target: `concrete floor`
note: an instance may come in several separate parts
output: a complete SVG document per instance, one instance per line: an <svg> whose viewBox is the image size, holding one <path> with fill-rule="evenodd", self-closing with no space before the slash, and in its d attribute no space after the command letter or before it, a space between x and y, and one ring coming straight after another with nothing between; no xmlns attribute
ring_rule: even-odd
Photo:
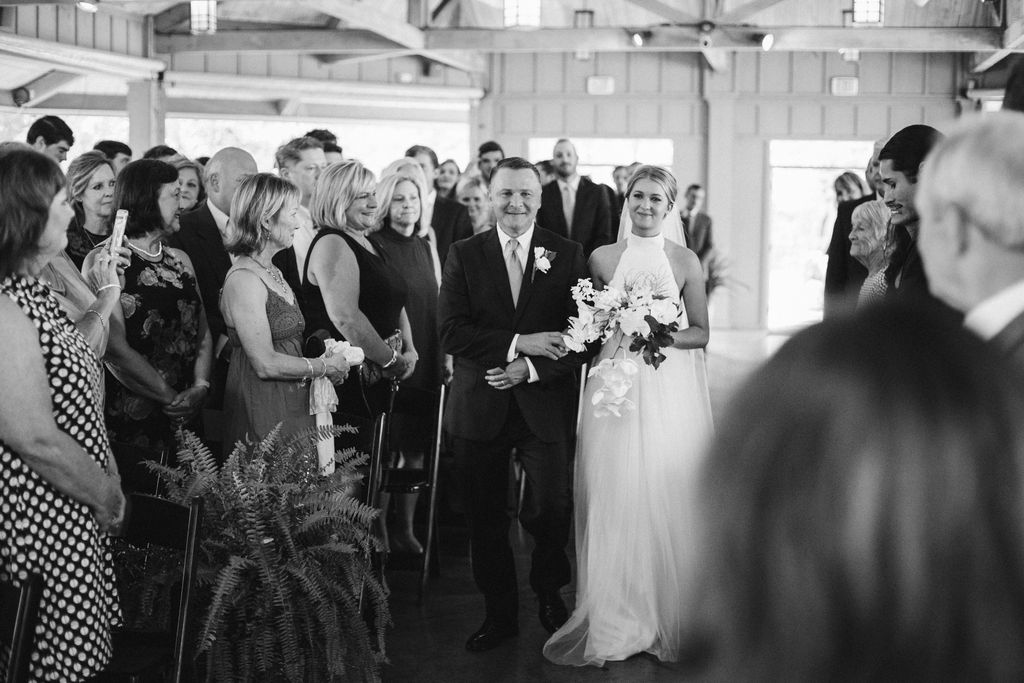
<svg viewBox="0 0 1024 683"><path fill-rule="evenodd" d="M389 664L382 671L386 682L482 682L493 683L535 681L558 683L598 681L605 683L681 680L687 677L684 664L664 663L649 655L638 655L624 662L610 662L603 668L557 666L546 661L540 652L548 635L539 623L527 578L530 544L529 537L513 522L512 535L520 581L520 635L485 653L467 653L464 642L479 626L483 618L483 603L471 578L467 530L451 517L441 528L441 576L431 580L428 595L422 607L416 604L416 572L393 570L388 572L394 626L388 637ZM708 365L713 410L717 417L728 402L728 397L748 373L780 343L780 338L745 332L716 332L709 350ZM572 584L562 592L571 610L575 588Z"/></svg>

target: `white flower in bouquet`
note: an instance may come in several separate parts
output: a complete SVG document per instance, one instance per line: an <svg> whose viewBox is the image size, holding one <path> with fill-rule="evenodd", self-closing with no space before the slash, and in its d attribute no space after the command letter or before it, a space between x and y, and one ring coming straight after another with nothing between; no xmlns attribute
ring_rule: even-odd
<svg viewBox="0 0 1024 683"><path fill-rule="evenodd" d="M655 299L650 306L650 315L659 323L666 325L676 321L679 317L680 311L678 305L673 301L669 299Z"/></svg>
<svg viewBox="0 0 1024 683"><path fill-rule="evenodd" d="M593 291L591 296L594 308L601 311L613 311L621 307L625 298L624 293L612 287L608 287L599 291Z"/></svg>
<svg viewBox="0 0 1024 683"><path fill-rule="evenodd" d="M631 307L619 311L617 319L618 325L624 335L633 337L637 336L644 337L648 336L652 330L646 319L648 312L645 308Z"/></svg>
<svg viewBox="0 0 1024 683"><path fill-rule="evenodd" d="M351 345L348 341L329 339L325 341L325 355L330 357L336 355L341 354L351 366L360 365L365 359L365 354L362 348Z"/></svg>
<svg viewBox="0 0 1024 683"><path fill-rule="evenodd" d="M604 383L593 395L591 401L597 417L612 415L620 418L623 411L635 409L635 403L626 397L633 383L632 377L638 373L639 369L636 361L628 359L604 359L589 371L588 377L596 377Z"/></svg>

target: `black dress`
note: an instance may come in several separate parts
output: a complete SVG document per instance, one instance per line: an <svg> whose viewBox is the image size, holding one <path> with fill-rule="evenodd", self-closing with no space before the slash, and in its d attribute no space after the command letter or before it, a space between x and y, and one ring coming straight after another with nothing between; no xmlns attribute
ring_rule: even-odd
<svg viewBox="0 0 1024 683"><path fill-rule="evenodd" d="M436 390L440 383L443 360L438 339L437 310L439 285L436 279L430 245L426 239L415 235L405 236L390 228L386 227L369 237L373 243L401 273L407 287L406 313L409 320L414 344L419 357L414 373L402 383L426 390Z"/></svg>
<svg viewBox="0 0 1024 683"><path fill-rule="evenodd" d="M332 338L342 340L344 336L335 326L328 315L320 288L309 281L308 274L309 259L318 241L328 235L336 235L345 240L355 256L359 270L359 309L366 317L377 334L384 340L399 331L400 314L407 300L407 289L403 277L389 261L382 249L380 255L373 254L344 232L333 228L320 228L310 245L303 269L303 282L300 302L306 323L306 339L323 330ZM371 387L363 386L356 378L359 373L350 373L348 379L338 388L339 400L339 412L370 417L383 411L387 396L387 381L381 381Z"/></svg>
<svg viewBox="0 0 1024 683"><path fill-rule="evenodd" d="M97 235L86 230L76 215L70 221L67 232L68 241L65 251L77 268L81 270L85 258L94 248L107 240L110 235Z"/></svg>

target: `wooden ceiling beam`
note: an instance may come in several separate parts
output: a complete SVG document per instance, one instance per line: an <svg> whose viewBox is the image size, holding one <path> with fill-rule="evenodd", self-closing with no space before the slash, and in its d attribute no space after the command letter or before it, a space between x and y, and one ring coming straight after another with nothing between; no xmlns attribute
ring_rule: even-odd
<svg viewBox="0 0 1024 683"><path fill-rule="evenodd" d="M403 49L400 45L374 34L359 30L296 29L290 30L263 30L225 31L210 35L172 34L155 36L155 49L157 53L168 54L195 52L295 52L338 53L380 52L384 50Z"/></svg>
<svg viewBox="0 0 1024 683"><path fill-rule="evenodd" d="M21 106L35 107L50 98L58 94L71 84L81 79L83 75L57 70L53 70L21 86L29 92L29 100Z"/></svg>
<svg viewBox="0 0 1024 683"><path fill-rule="evenodd" d="M658 15L673 23L684 24L696 24L702 21L701 17L691 13L680 10L660 0L628 0L631 4Z"/></svg>
<svg viewBox="0 0 1024 683"><path fill-rule="evenodd" d="M975 63L971 71L977 73L984 72L997 64L1012 53L1024 51L1024 18L1018 18L1011 23L1003 33L1002 48L994 52L975 55Z"/></svg>
<svg viewBox="0 0 1024 683"><path fill-rule="evenodd" d="M190 20L190 7L188 3L181 3L170 8L158 14L154 15L153 22L153 29L156 34L167 33Z"/></svg>
<svg viewBox="0 0 1024 683"><path fill-rule="evenodd" d="M714 18L715 23L722 24L732 24L741 23L752 16L783 1L784 0L752 0Z"/></svg>
<svg viewBox="0 0 1024 683"><path fill-rule="evenodd" d="M992 50L1002 47L1001 31L996 28L926 28L868 27L855 29L835 27L720 27L712 33L714 47L736 50L761 49L759 40L754 38L767 33L774 34L774 51L829 51L841 49L858 49L866 51L929 52L970 52ZM511 31L496 29L429 29L425 32L429 49L442 50L458 48L483 52L572 52L578 50L601 51L701 51L697 28L684 26L636 28L648 34L642 47L636 47L631 40L632 30L617 28L570 29L540 29L528 31Z"/></svg>

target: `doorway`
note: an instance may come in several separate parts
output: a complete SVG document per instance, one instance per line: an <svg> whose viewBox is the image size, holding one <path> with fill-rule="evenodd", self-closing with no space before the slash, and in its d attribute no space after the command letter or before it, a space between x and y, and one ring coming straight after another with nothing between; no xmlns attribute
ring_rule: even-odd
<svg viewBox="0 0 1024 683"><path fill-rule="evenodd" d="M873 148L873 141L773 140L769 142L770 197L767 261L767 303L766 326L771 331L788 331L821 321L823 310L826 253L836 215L835 178L845 171L852 171L862 178Z"/></svg>

